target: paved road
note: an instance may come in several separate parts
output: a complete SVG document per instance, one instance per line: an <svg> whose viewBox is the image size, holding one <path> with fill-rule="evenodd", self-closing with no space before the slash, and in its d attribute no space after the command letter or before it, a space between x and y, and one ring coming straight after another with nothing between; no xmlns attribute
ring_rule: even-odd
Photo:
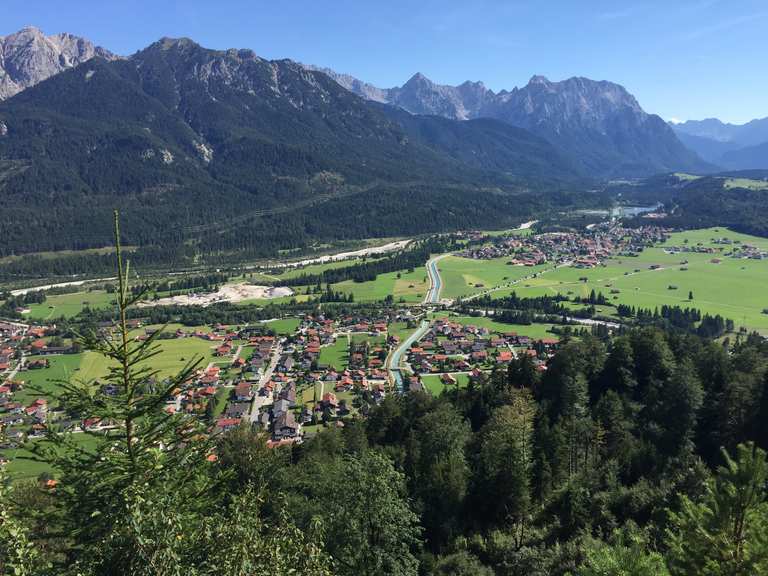
<svg viewBox="0 0 768 576"><path fill-rule="evenodd" d="M84 279L82 280L65 282L14 290L11 291L11 295L15 296L22 295L32 292L43 290L48 290L53 288L73 286L80 286L86 283L95 282L104 282L116 280L118 278L112 277L108 277L106 278Z"/></svg>
<svg viewBox="0 0 768 576"><path fill-rule="evenodd" d="M430 322L426 320L422 320L419 328L410 335L390 356L388 360L388 367L391 381L395 383L396 391L403 392L404 388L403 378L401 373L400 364L403 356L413 343L419 340L428 330L430 326Z"/></svg>
<svg viewBox="0 0 768 576"><path fill-rule="evenodd" d="M253 399L250 412L248 418L251 423L258 421L260 409L264 406L272 403L274 394L266 396L261 396L258 392L261 388L269 382L274 372L282 352L282 345L278 343L272 354L270 363L263 373L259 381L256 393ZM277 389L273 392L279 392Z"/></svg>
<svg viewBox="0 0 768 576"><path fill-rule="evenodd" d="M15 366L7 375L2 378L5 380L13 380L16 376L20 369L25 365L26 360L26 356L23 352L19 361Z"/></svg>
<svg viewBox="0 0 768 576"><path fill-rule="evenodd" d="M451 254L443 254L429 260L426 264L428 275L430 282L430 287L425 296L424 301L425 304L435 304L440 302L440 293L442 289L442 281L437 264L442 259L450 255Z"/></svg>

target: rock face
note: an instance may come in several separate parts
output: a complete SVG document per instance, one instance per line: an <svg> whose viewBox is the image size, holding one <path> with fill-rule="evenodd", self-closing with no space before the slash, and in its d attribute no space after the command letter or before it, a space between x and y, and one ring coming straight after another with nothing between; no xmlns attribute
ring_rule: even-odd
<svg viewBox="0 0 768 576"><path fill-rule="evenodd" d="M478 117L488 98L493 96L493 92L489 90L480 82L466 82L458 86L439 85L433 82L421 73L417 73L401 87L381 88L362 81L350 75L339 73L329 68L307 65L303 65L308 69L324 73L348 90L367 100L397 106L413 114L435 115L451 119L466 120Z"/></svg>
<svg viewBox="0 0 768 576"><path fill-rule="evenodd" d="M485 87L482 82L465 82L457 86L435 84L419 72L401 87L380 89L351 77L321 69L344 87L362 97L402 108L413 114L435 115L450 119L465 120L480 118L494 118L525 129L545 138L575 159L589 173L599 176L636 176L670 170L685 169L699 171L711 168L680 142L673 131L658 116L646 113L633 96L618 84L577 77L554 83L542 76L534 76L526 86L496 93Z"/></svg>
<svg viewBox="0 0 768 576"><path fill-rule="evenodd" d="M666 123L658 116L646 113L631 94L623 87L614 83L577 77L558 82L551 82L542 76L534 76L525 87L498 93L480 113L532 131L559 146L576 158L588 172L602 176L638 176L655 172L673 171L682 168L694 171L706 170L707 166L693 153L684 147Z"/></svg>
<svg viewBox="0 0 768 576"><path fill-rule="evenodd" d="M114 54L84 39L66 33L46 36L38 28L28 27L16 33L0 38L0 100L6 99L64 70L71 68L96 56L111 60L117 58Z"/></svg>
<svg viewBox="0 0 768 576"><path fill-rule="evenodd" d="M304 65L304 67L310 70L321 72L329 76L344 88L362 97L367 100L383 103L390 103L390 90L379 88L371 84L362 81L350 75L338 73L329 68L310 65Z"/></svg>
<svg viewBox="0 0 768 576"><path fill-rule="evenodd" d="M388 91L389 103L400 107L414 114L435 115L458 120L466 120L482 116L481 112L493 95L481 82L466 82L458 86L437 85L422 74L417 72L402 88L393 88Z"/></svg>

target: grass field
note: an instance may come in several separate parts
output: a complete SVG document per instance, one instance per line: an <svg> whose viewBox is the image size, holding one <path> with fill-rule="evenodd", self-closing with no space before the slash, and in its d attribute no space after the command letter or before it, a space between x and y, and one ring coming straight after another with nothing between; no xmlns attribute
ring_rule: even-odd
<svg viewBox="0 0 768 576"><path fill-rule="evenodd" d="M25 459L34 456L29 450L30 443L44 442L44 439L33 439L26 442L25 447L14 449L1 451L2 455L10 459L7 469L11 478L15 480L34 479L44 473L55 474L56 470L52 469L47 463ZM77 433L70 436L76 441L78 445L84 449L90 449L95 448L102 439L83 433Z"/></svg>
<svg viewBox="0 0 768 576"><path fill-rule="evenodd" d="M386 343L386 337L383 335L376 336L372 336L365 334L351 334L350 337L352 343L357 344L367 342L371 348L379 346L384 346Z"/></svg>
<svg viewBox="0 0 768 576"><path fill-rule="evenodd" d="M217 390L215 396L215 402L214 407L212 411L212 419L214 420L220 416L224 411L231 393L232 393L232 388L228 387L222 387Z"/></svg>
<svg viewBox="0 0 768 576"><path fill-rule="evenodd" d="M263 323L264 325L273 330L280 336L287 336L293 334L299 326L300 322L299 318L285 318Z"/></svg>
<svg viewBox="0 0 768 576"><path fill-rule="evenodd" d="M346 260L336 261L319 264L314 264L301 267L296 267L286 268L282 273L274 274L273 277L279 279L286 279L293 278L304 275L308 275L319 274L327 270L341 268L351 266L358 264L363 260L360 259L350 259Z"/></svg>
<svg viewBox="0 0 768 576"><path fill-rule="evenodd" d="M323 347L321 350L318 362L322 365L332 366L337 370L342 370L346 368L348 363L348 341L346 337L339 337L336 342L328 346Z"/></svg>
<svg viewBox="0 0 768 576"><path fill-rule="evenodd" d="M93 351L87 351L80 354L53 356L47 356L50 364L48 368L19 372L17 378L26 382L24 389L15 397L24 403L41 394L32 388L43 390L42 395L50 395L58 392L58 381L74 379L88 381L104 377L108 374L109 366L108 360ZM197 357L203 357L200 366L204 367L214 359L212 343L198 338L158 340L162 352L149 361L150 366L159 371L159 378L175 375L190 360Z"/></svg>
<svg viewBox="0 0 768 576"><path fill-rule="evenodd" d="M440 375L434 374L423 375L421 379L425 389L435 396L439 396L446 388L440 378ZM466 374L453 374L453 376L457 381L459 388L465 388L469 382L469 376ZM448 387L453 390L454 386Z"/></svg>
<svg viewBox="0 0 768 576"><path fill-rule="evenodd" d="M725 237L768 250L768 240L732 232L722 228L707 229L675 233L665 245L647 249L636 258L615 258L608 261L606 266L592 269L559 268L523 282L508 290L496 292L496 297L514 291L521 296L529 296L563 294L569 296L588 296L591 290L600 291L613 302L651 309L665 304L699 308L703 312L732 319L738 326L768 334L768 315L761 312L768 307L768 292L764 289L768 282L768 260L735 259L724 255L732 246L714 244L713 239ZM701 245L719 250L716 254L680 253L671 255L664 252L664 246L683 246L687 238L689 246ZM689 292L693 292L694 300L688 301ZM712 263L713 258L720 258L720 263ZM650 266L659 266L655 271Z"/></svg>
<svg viewBox="0 0 768 576"><path fill-rule="evenodd" d="M391 322L388 327L388 335L393 336L397 336L401 342L408 338L418 327L409 328L407 322Z"/></svg>
<svg viewBox="0 0 768 576"><path fill-rule="evenodd" d="M743 178L729 178L724 181L724 186L726 189L739 188L754 190L768 190L768 181L764 180L760 180Z"/></svg>
<svg viewBox="0 0 768 576"><path fill-rule="evenodd" d="M69 294L55 295L49 295L44 303L40 304L34 304L30 306L30 312L27 317L31 319L36 319L43 320L51 318L58 318L63 316L68 318L77 315L84 307L88 306L91 308L106 308L113 305L114 299L114 295L101 290L88 291Z"/></svg>
<svg viewBox="0 0 768 576"><path fill-rule="evenodd" d="M472 325L487 328L490 332L499 333L515 332L519 335L528 336L533 339L552 338L559 338L556 334L551 333L552 324L533 324L529 325L513 324L498 322L486 317L458 316L451 315L444 313L437 313L433 315L434 318L447 317L452 321L465 325Z"/></svg>
<svg viewBox="0 0 768 576"><path fill-rule="evenodd" d="M317 382L312 385L306 386L300 393L300 400L301 404L311 408L314 404L315 394L318 401L320 401L324 393L333 392L336 396L338 401L346 400L348 406L351 410L354 397L354 392L350 391L335 392L333 384L329 383Z"/></svg>
<svg viewBox="0 0 768 576"><path fill-rule="evenodd" d="M34 398L41 395L48 396L57 391L61 380L68 380L77 375L84 354L73 354L46 357L49 363L49 368L20 371L15 379L25 381L25 387L14 395L14 400L27 404Z"/></svg>
<svg viewBox="0 0 768 576"><path fill-rule="evenodd" d="M381 274L373 281L359 283L349 280L332 285L334 290L353 294L356 302L382 300L389 295L393 296L395 302L417 303L422 301L429 287L429 281L425 267L420 267L411 272L404 271Z"/></svg>
<svg viewBox="0 0 768 576"><path fill-rule="evenodd" d="M160 379L177 374L190 360L201 358L200 367L205 368L207 364L215 359L211 342L197 338L184 338L158 341L162 352L157 356L151 359L148 363L153 369L158 371Z"/></svg>
<svg viewBox="0 0 768 576"><path fill-rule="evenodd" d="M321 400L324 388L323 383L320 382L316 382L312 385L307 386L301 390L301 403L311 408L313 406L315 396L319 402Z"/></svg>
<svg viewBox="0 0 768 576"><path fill-rule="evenodd" d="M509 257L486 260L479 260L454 256L449 256L440 260L437 264L443 284L441 298L456 298L478 293L539 272L547 268L547 266L541 266L529 267L508 265Z"/></svg>
<svg viewBox="0 0 768 576"><path fill-rule="evenodd" d="M310 299L312 296L299 293L289 296L285 296L274 298L265 298L247 299L234 303L235 305L242 306L254 305L257 306L265 306L271 304L285 304L295 300L298 302L304 302Z"/></svg>
<svg viewBox="0 0 768 576"><path fill-rule="evenodd" d="M483 231L484 234L491 237L496 237L506 235L523 236L527 236L532 233L532 229L528 228L522 229L517 228L513 229L507 229L499 230Z"/></svg>

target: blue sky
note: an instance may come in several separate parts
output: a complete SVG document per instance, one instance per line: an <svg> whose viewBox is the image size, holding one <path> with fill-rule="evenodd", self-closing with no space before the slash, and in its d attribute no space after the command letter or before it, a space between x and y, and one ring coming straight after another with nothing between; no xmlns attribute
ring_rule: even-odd
<svg viewBox="0 0 768 576"><path fill-rule="evenodd" d="M681 0L622 2L578 0L509 1L493 0L334 0L79 0L62 4L59 0L1 0L0 36L33 24L49 34L64 31L84 36L117 53L127 55L164 36L187 36L210 48L250 48L265 58L287 58L330 67L383 87L403 84L417 70L437 82L455 84L467 80L481 80L493 90L523 85L535 73L557 80L576 75L615 81L627 87L647 110L668 119L698 119L712 116L737 123L768 115L768 41L768 2L764 0Z"/></svg>

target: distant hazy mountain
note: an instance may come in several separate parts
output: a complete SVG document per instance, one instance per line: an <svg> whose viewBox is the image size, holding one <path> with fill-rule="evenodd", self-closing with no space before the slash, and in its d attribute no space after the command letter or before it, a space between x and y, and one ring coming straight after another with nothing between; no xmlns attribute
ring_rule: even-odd
<svg viewBox="0 0 768 576"><path fill-rule="evenodd" d="M729 169L738 170L757 170L768 169L768 141L752 146L747 146L734 150L725 152L722 157L722 164Z"/></svg>
<svg viewBox="0 0 768 576"><path fill-rule="evenodd" d="M700 121L691 120L673 125L673 129L677 132L723 142L731 142L744 147L758 144L768 141L768 118L756 119L744 124L737 124L725 123L715 118L711 118Z"/></svg>
<svg viewBox="0 0 768 576"><path fill-rule="evenodd" d="M723 167L734 170L755 169L768 169L768 118L756 119L741 125L722 122L715 118L698 121L693 120L671 126L686 146L708 161Z"/></svg>
<svg viewBox="0 0 768 576"><path fill-rule="evenodd" d="M733 142L709 138L704 136L695 135L684 132L677 132L678 139L688 148L696 153L704 160L718 166L723 166L723 155L739 148L738 144Z"/></svg>
<svg viewBox="0 0 768 576"><path fill-rule="evenodd" d="M68 34L60 34L45 36L38 28L28 27L16 33L0 38L0 100L8 98L31 86L51 76L97 56L110 60L116 58L113 54L102 48L94 45L88 40Z"/></svg>
<svg viewBox="0 0 768 576"><path fill-rule="evenodd" d="M493 92L489 90L480 82L466 82L456 87L436 84L420 73L414 74L402 87L380 88L347 74L341 74L329 68L307 65L309 69L320 71L328 75L345 88L368 100L388 104L402 108L413 114L436 115L451 119L464 120L478 117L488 96L493 96Z"/></svg>
<svg viewBox="0 0 768 576"><path fill-rule="evenodd" d="M0 195L5 217L0 220L1 254L103 245L109 241L109 210L121 207L134 243L193 241L202 252L253 249L263 253L325 239L356 238L475 227L488 223L513 223L556 196L562 202L560 179L571 189L579 171L546 140L498 121L469 123L416 116L398 119L399 110L359 98L323 73L312 71L290 60L266 61L249 50L208 50L187 39L164 39L126 59L107 61L98 57L52 77L0 103ZM277 226L273 214L280 214Z"/></svg>
<svg viewBox="0 0 768 576"><path fill-rule="evenodd" d="M514 126L525 128L546 139L572 157L588 173L600 176L634 176L673 170L707 171L713 169L682 145L671 129L658 116L645 113L632 95L621 86L613 83L582 78L572 78L559 82L551 82L542 76L534 76L525 87L494 93L479 82L466 82L458 86L438 85L421 74L415 75L401 87L382 89L327 69L322 69L344 87L365 98L400 107L413 114L427 114L462 120L486 117L502 120Z"/></svg>

